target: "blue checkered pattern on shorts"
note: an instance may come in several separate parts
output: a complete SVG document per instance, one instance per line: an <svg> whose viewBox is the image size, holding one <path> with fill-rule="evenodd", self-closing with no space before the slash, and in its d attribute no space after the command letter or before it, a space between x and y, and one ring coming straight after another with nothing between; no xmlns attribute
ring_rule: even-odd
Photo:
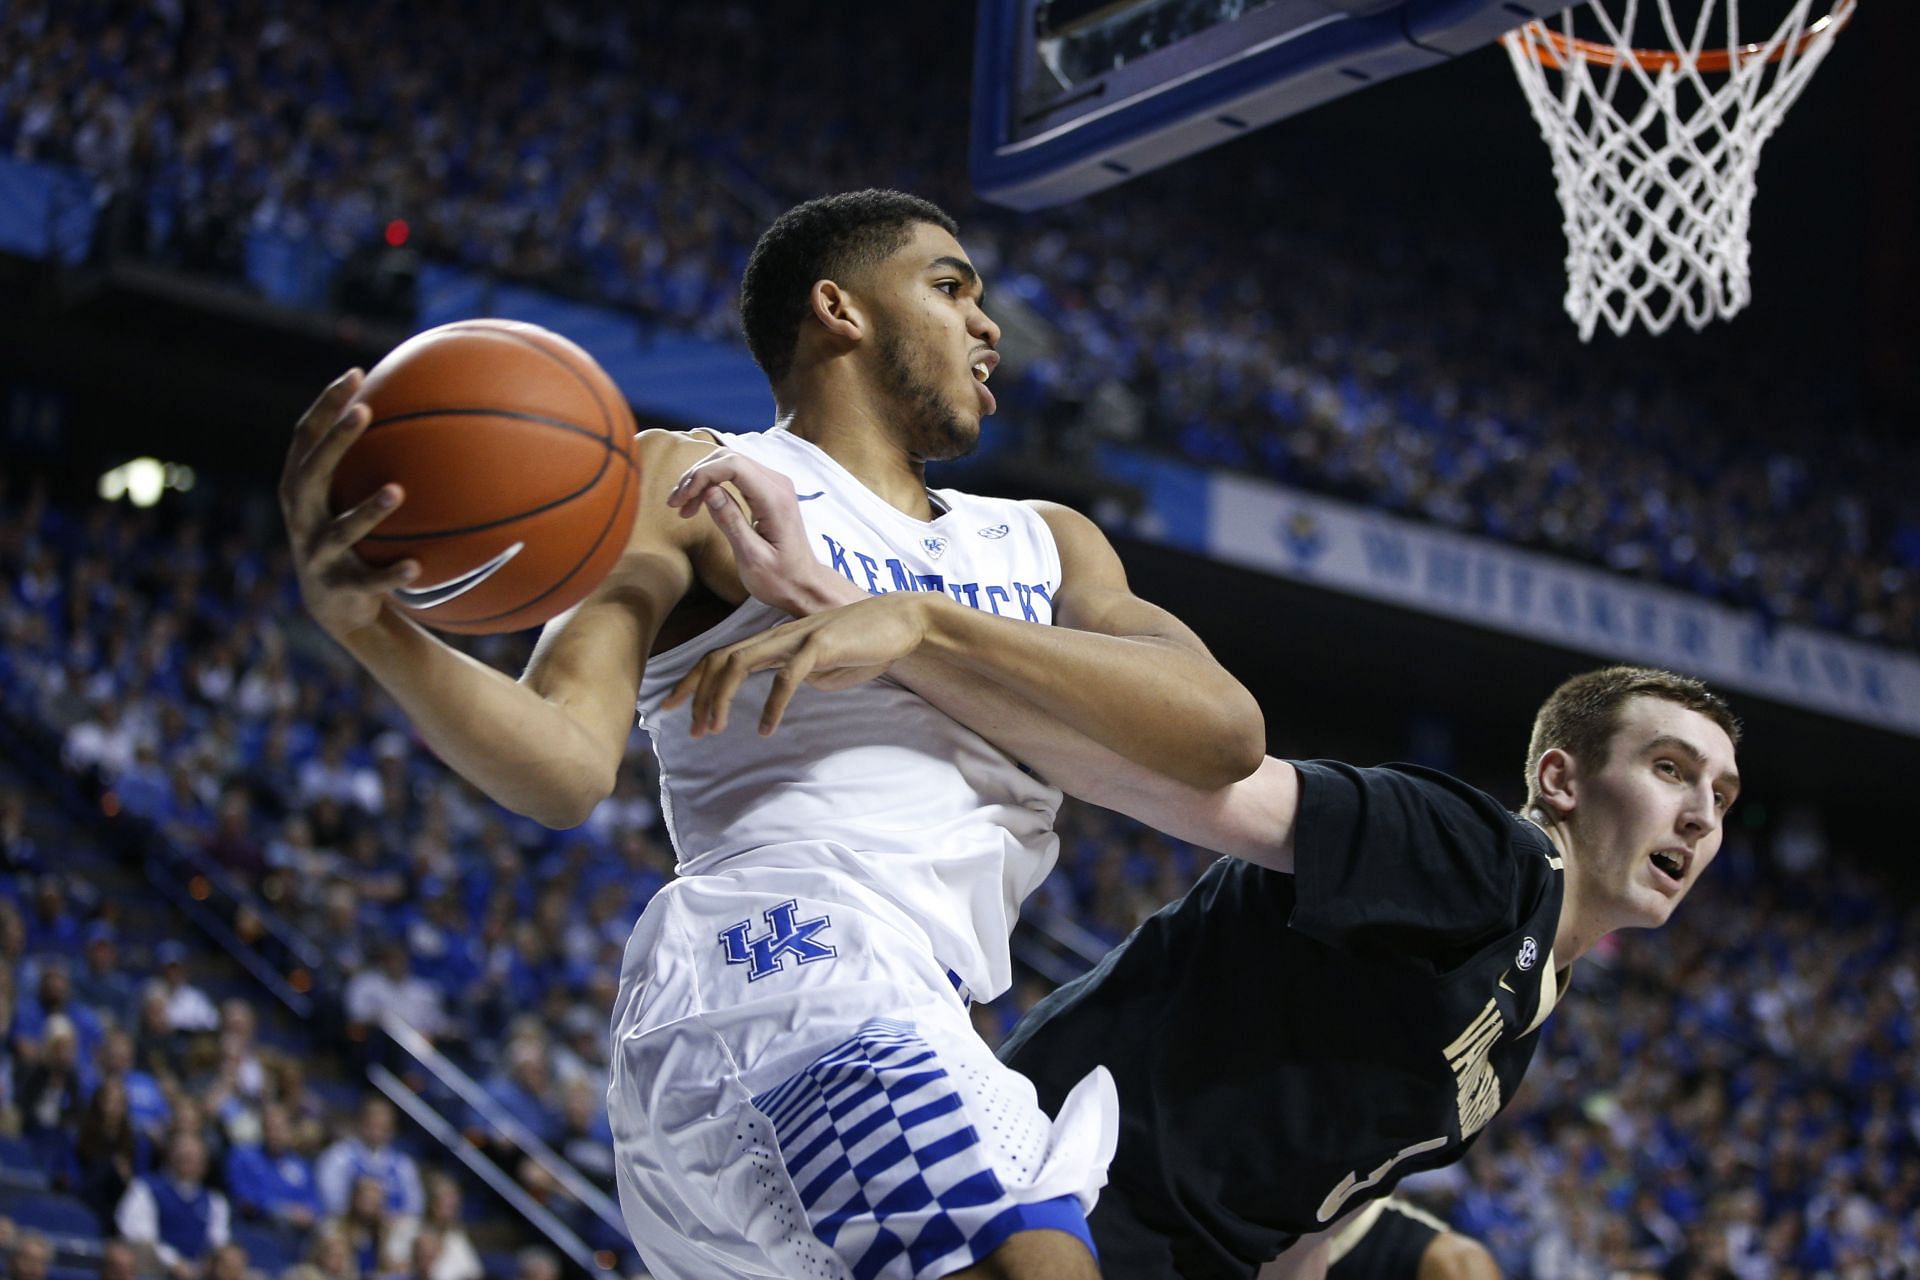
<svg viewBox="0 0 1920 1280"><path fill-rule="evenodd" d="M855 1280L919 1275L924 1268L958 1253L968 1263L988 1254L1013 1232L1031 1224L1023 1206L1012 1203L986 1159L956 1087L912 1023L875 1018L784 1083L752 1100L774 1127L782 1157L817 1237L849 1264Z"/></svg>

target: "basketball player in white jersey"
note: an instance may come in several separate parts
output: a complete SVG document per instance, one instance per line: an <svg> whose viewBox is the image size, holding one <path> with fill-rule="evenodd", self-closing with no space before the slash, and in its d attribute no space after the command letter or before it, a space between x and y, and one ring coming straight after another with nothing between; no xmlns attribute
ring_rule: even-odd
<svg viewBox="0 0 1920 1280"><path fill-rule="evenodd" d="M1257 705L1178 620L1132 595L1110 545L1089 521L1058 506L989 500L925 487L924 464L966 452L989 412L999 330L981 308L982 283L940 209L895 192L865 192L808 202L778 219L755 248L741 293L747 339L774 388L780 422L762 435L643 433L641 510L625 557L588 601L548 626L518 682L457 653L390 606L413 566L369 570L350 549L404 499L394 488L335 518L324 500L334 465L368 421L351 371L318 399L297 428L280 490L304 598L314 618L391 692L438 755L504 806L558 828L578 824L612 789L637 707L658 755L681 876L649 904L629 943L616 1010L609 1099L623 1208L647 1266L663 1280L733 1277L1091 1277L1099 1274L1086 1221L1116 1139L1115 1095L1105 1069L1092 1069L1049 1119L1026 1080L996 1060L972 1032L966 1006L1010 985L1008 938L1019 904L1054 862L1057 792L965 725L968 702L1009 706L1184 786L1221 788L1260 764L1265 735ZM764 631L790 611L810 612L877 595L896 602L873 625L910 630L914 652L880 679L828 695L768 673L745 686L785 712L778 735L728 721L726 701L667 698L708 652ZM734 555L719 521L745 522L728 491L675 480L721 449L793 480L813 571L800 588L782 578L778 558Z"/></svg>

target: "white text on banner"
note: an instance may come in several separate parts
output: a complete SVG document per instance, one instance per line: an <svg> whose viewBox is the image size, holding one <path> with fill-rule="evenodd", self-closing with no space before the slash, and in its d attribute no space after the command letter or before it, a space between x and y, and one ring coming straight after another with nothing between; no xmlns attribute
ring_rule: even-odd
<svg viewBox="0 0 1920 1280"><path fill-rule="evenodd" d="M1792 624L1768 626L1762 618L1676 590L1627 580L1605 571L1263 482L1216 474L1210 485L1206 552L1216 559L1613 659L1679 670L1725 686L1920 738L1920 658Z"/></svg>

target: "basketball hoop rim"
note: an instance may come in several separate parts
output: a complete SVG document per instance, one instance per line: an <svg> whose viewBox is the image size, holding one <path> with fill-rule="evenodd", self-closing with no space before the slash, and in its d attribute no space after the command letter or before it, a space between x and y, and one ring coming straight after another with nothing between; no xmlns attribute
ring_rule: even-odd
<svg viewBox="0 0 1920 1280"><path fill-rule="evenodd" d="M1563 71L1572 60L1609 67L1631 61L1645 71L1671 70L1690 65L1703 72L1722 73L1729 72L1737 61L1742 64L1756 60L1778 62L1790 53L1797 56L1810 46L1837 33L1851 19L1857 0L1836 0L1831 11L1809 26L1796 41L1773 45L1748 43L1736 49L1704 49L1696 58L1676 50L1625 48L1561 34L1539 20L1499 37L1505 44L1546 67Z"/></svg>

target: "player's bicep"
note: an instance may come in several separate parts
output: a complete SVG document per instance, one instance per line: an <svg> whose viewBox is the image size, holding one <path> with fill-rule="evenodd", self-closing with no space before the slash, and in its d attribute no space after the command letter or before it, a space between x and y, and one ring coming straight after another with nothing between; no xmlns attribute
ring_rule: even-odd
<svg viewBox="0 0 1920 1280"><path fill-rule="evenodd" d="M640 441L642 492L629 545L609 576L578 607L554 619L543 629L521 681L550 702L566 711L617 764L634 722L635 704L646 658L666 619L692 585L694 570L690 548L702 525L683 521L665 502L666 491L705 446L666 432L644 432Z"/></svg>
<svg viewBox="0 0 1920 1280"><path fill-rule="evenodd" d="M1037 501L1028 504L1042 516L1052 532L1061 563L1061 584L1054 603L1055 624L1098 634L1162 639L1203 654L1207 650L1198 636L1172 613L1134 595L1119 557L1100 529L1085 516L1057 503Z"/></svg>
<svg viewBox="0 0 1920 1280"><path fill-rule="evenodd" d="M583 726L597 744L619 756L632 725L644 658L678 595L672 593L675 579L682 579L678 594L685 594L684 578L668 556L629 552L608 579L578 607L547 624L538 641L521 681Z"/></svg>

